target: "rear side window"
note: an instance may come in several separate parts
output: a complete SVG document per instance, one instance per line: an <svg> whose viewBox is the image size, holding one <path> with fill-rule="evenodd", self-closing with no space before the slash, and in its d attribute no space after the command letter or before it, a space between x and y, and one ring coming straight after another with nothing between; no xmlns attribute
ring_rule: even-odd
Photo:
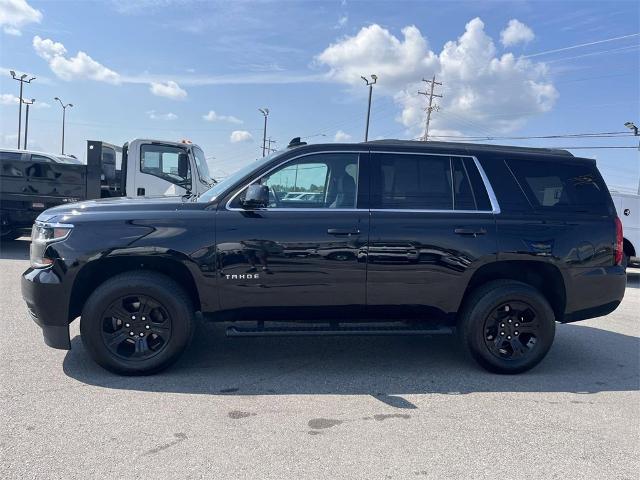
<svg viewBox="0 0 640 480"><path fill-rule="evenodd" d="M378 167L378 178L372 192L374 208L391 209L422 209L451 210L453 206L453 194L451 180L450 159L446 156L413 155L408 154L376 154L373 161Z"/></svg>
<svg viewBox="0 0 640 480"><path fill-rule="evenodd" d="M547 211L567 211L579 213L586 213L605 214L609 213L609 196L605 185L595 166L590 164L537 162L528 160L507 160L508 164L532 205L536 209Z"/></svg>
<svg viewBox="0 0 640 480"><path fill-rule="evenodd" d="M371 195L372 199L372 208L381 209L424 210L458 210L471 211L480 210L491 211L491 205L483 183L475 165L471 159L451 156L437 155L374 153L372 157L373 170Z"/></svg>
<svg viewBox="0 0 640 480"><path fill-rule="evenodd" d="M0 151L0 160L11 161L18 161L22 160L22 154L20 153L12 152Z"/></svg>

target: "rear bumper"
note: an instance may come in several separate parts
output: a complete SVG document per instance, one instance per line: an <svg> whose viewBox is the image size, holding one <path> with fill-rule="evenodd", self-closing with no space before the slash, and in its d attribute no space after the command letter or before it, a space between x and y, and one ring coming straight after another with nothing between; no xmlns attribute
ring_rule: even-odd
<svg viewBox="0 0 640 480"><path fill-rule="evenodd" d="M576 269L571 279L571 286L567 293L568 303L562 323L568 323L606 315L614 311L622 301L625 293L627 282L625 266L610 266L604 267L581 269Z"/></svg>
<svg viewBox="0 0 640 480"><path fill-rule="evenodd" d="M58 275L51 268L39 269L30 268L22 275L21 284L22 296L26 303L30 318L42 329L45 343L52 348L70 350L70 341L68 315L68 298Z"/></svg>

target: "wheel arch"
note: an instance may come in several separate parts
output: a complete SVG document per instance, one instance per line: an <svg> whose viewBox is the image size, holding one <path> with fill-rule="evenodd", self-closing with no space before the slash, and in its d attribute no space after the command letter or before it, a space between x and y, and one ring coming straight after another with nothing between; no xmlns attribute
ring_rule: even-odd
<svg viewBox="0 0 640 480"><path fill-rule="evenodd" d="M564 316L566 305L566 290L563 275L558 267L549 263L537 261L517 260L506 260L486 264L476 270L472 276L464 292L461 309L472 292L482 285L494 280L513 280L522 282L532 286L542 293L552 307L557 321L561 321Z"/></svg>
<svg viewBox="0 0 640 480"><path fill-rule="evenodd" d="M634 246L630 240L629 240L625 237L623 237L623 250L625 254L629 257L633 257L637 256L635 247Z"/></svg>
<svg viewBox="0 0 640 480"><path fill-rule="evenodd" d="M109 279L119 274L132 271L148 271L157 273L167 276L182 286L192 302L196 311L201 309L200 295L192 273L185 263L176 258L164 256L119 256L117 257L108 257L95 260L88 263L79 271L74 280L70 296L69 315L69 321L79 316L85 304L92 292Z"/></svg>

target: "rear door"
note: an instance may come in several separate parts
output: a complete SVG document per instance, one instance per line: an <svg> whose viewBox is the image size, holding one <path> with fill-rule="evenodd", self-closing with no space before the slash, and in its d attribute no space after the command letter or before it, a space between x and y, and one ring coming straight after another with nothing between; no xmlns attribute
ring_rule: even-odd
<svg viewBox="0 0 640 480"><path fill-rule="evenodd" d="M401 152L371 152L371 202L370 235L367 252L367 304L370 315L383 318L402 318L445 319L456 311L471 273L483 264L496 259L496 232L493 206L476 161L471 157Z"/></svg>

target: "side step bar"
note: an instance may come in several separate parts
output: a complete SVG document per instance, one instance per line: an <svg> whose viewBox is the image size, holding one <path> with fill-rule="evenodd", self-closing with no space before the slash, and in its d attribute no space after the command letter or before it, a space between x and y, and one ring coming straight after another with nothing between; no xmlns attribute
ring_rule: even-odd
<svg viewBox="0 0 640 480"><path fill-rule="evenodd" d="M226 331L226 336L231 337L252 337L275 336L347 336L351 335L372 336L409 335L422 335L449 334L453 333L454 328L444 326L440 327L434 326L425 327L379 326L346 326L324 327L248 327L229 326Z"/></svg>

